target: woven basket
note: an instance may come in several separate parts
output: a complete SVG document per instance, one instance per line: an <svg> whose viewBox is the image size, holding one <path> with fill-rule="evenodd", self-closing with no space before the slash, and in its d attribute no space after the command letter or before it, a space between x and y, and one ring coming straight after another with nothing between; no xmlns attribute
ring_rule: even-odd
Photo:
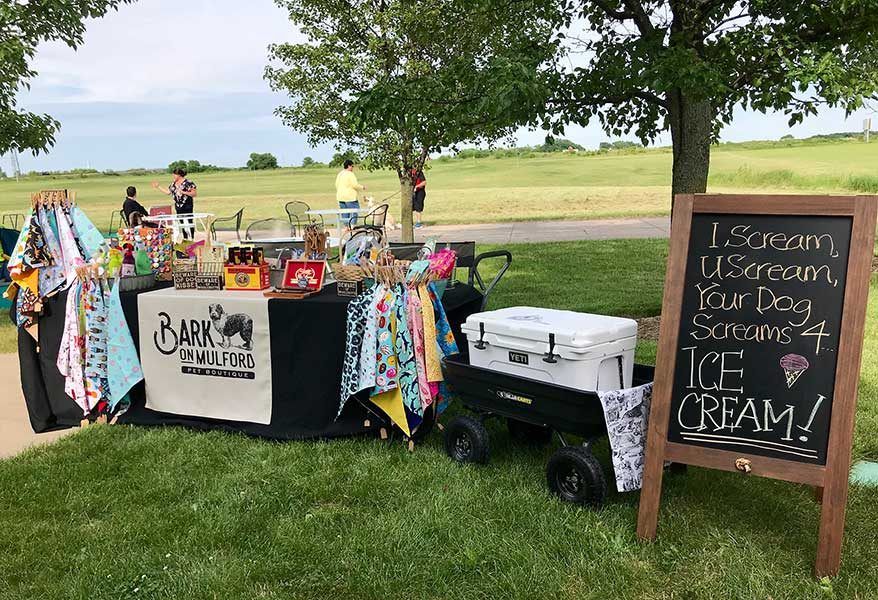
<svg viewBox="0 0 878 600"><path fill-rule="evenodd" d="M365 275L361 267L354 265L338 265L333 269L336 280L343 281L364 281Z"/></svg>

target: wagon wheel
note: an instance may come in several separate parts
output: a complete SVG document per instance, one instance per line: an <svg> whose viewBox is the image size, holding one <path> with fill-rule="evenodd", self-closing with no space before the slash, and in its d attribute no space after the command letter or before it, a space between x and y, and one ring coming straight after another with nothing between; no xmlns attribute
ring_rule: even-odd
<svg viewBox="0 0 878 600"><path fill-rule="evenodd" d="M605 502L607 495L607 484L602 466L589 450L583 447L575 446L567 446L559 449L550 459L547 466L547 484L552 491L563 500L577 504L600 508Z"/></svg>
<svg viewBox="0 0 878 600"><path fill-rule="evenodd" d="M468 463L478 463L483 464L488 462L489 454L489 437L484 425L477 419L467 416L457 416L445 427L444 443L447 454L457 462Z"/></svg>
<svg viewBox="0 0 878 600"><path fill-rule="evenodd" d="M534 445L541 446L548 444L551 440L552 430L543 426L535 425L513 419L507 419L507 427L512 438L518 441Z"/></svg>

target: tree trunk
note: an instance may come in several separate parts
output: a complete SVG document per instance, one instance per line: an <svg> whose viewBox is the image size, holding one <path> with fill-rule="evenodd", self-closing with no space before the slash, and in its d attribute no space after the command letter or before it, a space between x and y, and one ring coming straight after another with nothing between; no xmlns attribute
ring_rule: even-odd
<svg viewBox="0 0 878 600"><path fill-rule="evenodd" d="M400 201L401 211L402 239L403 243L414 243L413 221L412 206L413 183L407 170L406 174L399 177L400 185Z"/></svg>
<svg viewBox="0 0 878 600"><path fill-rule="evenodd" d="M673 154L672 205L677 194L696 193L706 193L710 162L710 150L712 138L712 125L715 114L709 101L693 99L679 88L667 93L669 119L672 138Z"/></svg>

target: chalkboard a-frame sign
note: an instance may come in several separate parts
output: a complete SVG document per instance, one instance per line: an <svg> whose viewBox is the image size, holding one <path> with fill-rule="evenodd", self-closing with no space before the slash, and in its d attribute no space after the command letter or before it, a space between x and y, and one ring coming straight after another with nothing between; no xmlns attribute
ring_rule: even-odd
<svg viewBox="0 0 878 600"><path fill-rule="evenodd" d="M839 570L850 464L850 453L878 204L878 197L727 195L679 195L675 200L654 387L637 531L640 539L651 540L656 534L664 462L668 461L814 485L822 502L815 575L834 575Z"/></svg>

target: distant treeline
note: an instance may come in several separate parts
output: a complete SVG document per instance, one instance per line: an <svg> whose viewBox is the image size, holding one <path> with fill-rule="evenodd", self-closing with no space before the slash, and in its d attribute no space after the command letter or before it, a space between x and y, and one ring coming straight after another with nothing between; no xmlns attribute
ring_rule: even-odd
<svg viewBox="0 0 878 600"><path fill-rule="evenodd" d="M563 153L580 156L590 156L606 154L631 154L647 152L671 152L671 147L645 147L638 143L624 140L601 142L598 148L590 150L568 139L554 138L540 145L505 148L468 148L459 150L452 154L444 154L436 158L436 162L486 158L533 158L553 153ZM280 168L275 157L269 153L252 153L245 167L225 167L201 163L197 160L178 160L169 164L167 168L136 168L119 171L81 168L64 171L30 171L24 177L45 177L60 178L69 177L162 175L180 167L190 173L275 169ZM740 142L722 142L716 145L723 148L761 149L806 146L844 142L859 142L863 140L863 132L839 132L798 139L788 134L777 140L767 140ZM354 151L336 152L328 164L319 162L310 157L303 158L301 168L339 168L348 157L358 163L359 158ZM798 177L789 172L779 173L756 174L759 179L764 175L778 184L798 186L792 180ZM875 185L872 181L846 181L842 188L872 192ZM740 173L733 176L736 180L754 179L754 174ZM5 177L0 170L0 178Z"/></svg>

